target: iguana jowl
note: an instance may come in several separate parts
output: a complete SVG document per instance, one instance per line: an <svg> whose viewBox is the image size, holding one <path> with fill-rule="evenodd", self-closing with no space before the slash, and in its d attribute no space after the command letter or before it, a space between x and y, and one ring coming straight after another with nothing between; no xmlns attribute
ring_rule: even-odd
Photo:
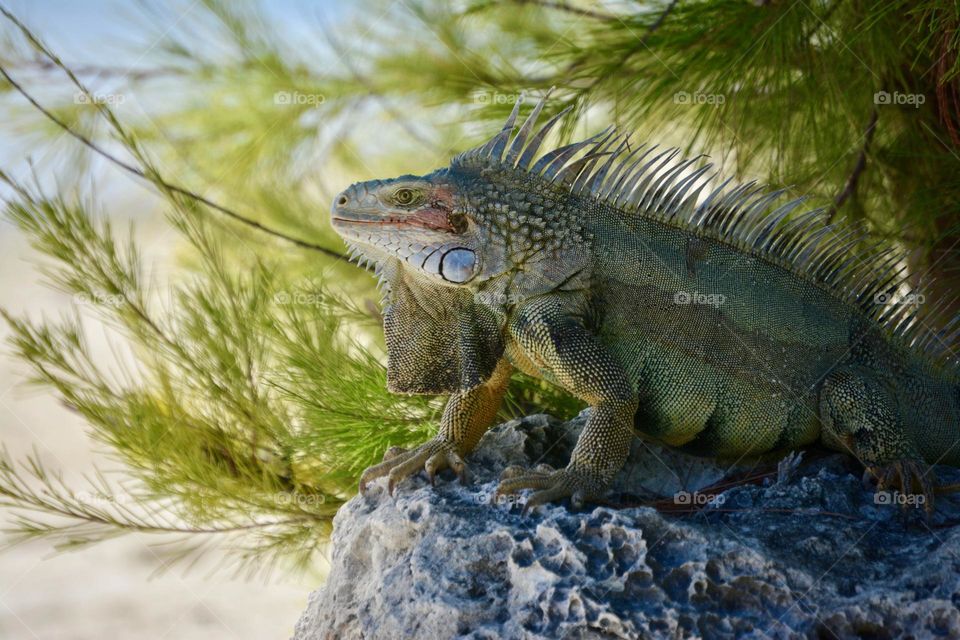
<svg viewBox="0 0 960 640"><path fill-rule="evenodd" d="M335 198L332 225L358 253L375 264L385 291L384 327L388 351L388 385L393 392L450 394L437 436L414 450L391 454L362 475L360 487L387 475L391 492L398 481L424 468L430 477L446 466L463 475L465 458L494 419L513 368L554 382L594 407L566 468L507 475L497 490L505 494L535 488L527 506L570 496L575 503L602 495L625 461L634 432L689 452L731 458L795 448L818 440L856 456L885 486L924 496L930 510L934 480L927 463L960 464L960 368L954 351L960 318L948 318L950 303L925 308L896 296L905 284L902 254L879 243L863 254L864 236L854 229L825 226L821 210L798 214L799 200L772 207L782 192L767 193L753 183L707 190L709 165L694 169L695 160L677 160L678 150L631 144L612 130L541 155L543 140L566 112L559 113L534 133L546 97L517 128L519 101L499 134L432 174L356 183Z"/></svg>

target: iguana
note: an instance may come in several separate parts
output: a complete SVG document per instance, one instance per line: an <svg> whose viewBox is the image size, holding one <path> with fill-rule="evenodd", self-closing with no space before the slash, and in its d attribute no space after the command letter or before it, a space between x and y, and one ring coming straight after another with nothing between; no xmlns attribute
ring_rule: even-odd
<svg viewBox="0 0 960 640"><path fill-rule="evenodd" d="M687 452L732 459L797 448L818 441L857 457L883 488L897 489L932 510L935 481L928 463L960 464L960 364L953 348L960 333L960 317L948 319L954 300L927 308L917 292L906 293L905 255L854 228L825 223L823 210L800 213L801 198L774 207L784 190L771 192L753 183L712 187L711 165L696 167L700 158L678 159L679 150L636 145L613 129L542 154L543 142L569 109L560 112L534 131L547 100L545 95L518 128L519 100L501 130L485 144L456 156L449 166L429 174L355 183L334 199L331 224L361 258L374 264L385 294L384 320L388 389L398 393L449 394L437 436L412 451L391 451L361 475L360 492L373 480L387 475L391 494L399 480L424 469L430 478L445 467L464 477L465 459L492 423L514 369L547 379L593 407L566 468L508 472L497 487L501 495L534 488L525 507L569 497L575 505L602 496L624 463L635 433Z"/></svg>

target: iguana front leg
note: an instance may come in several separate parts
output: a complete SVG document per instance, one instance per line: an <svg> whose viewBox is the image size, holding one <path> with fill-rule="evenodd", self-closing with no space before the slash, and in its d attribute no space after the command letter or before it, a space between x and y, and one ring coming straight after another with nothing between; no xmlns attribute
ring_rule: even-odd
<svg viewBox="0 0 960 640"><path fill-rule="evenodd" d="M473 389L452 394L445 407L437 436L415 449L408 451L389 450L382 463L366 469L360 479L360 492L364 493L369 483L378 477L389 476L388 487L391 494L398 481L424 468L432 483L437 472L444 468L452 468L463 481L465 477L466 466L463 459L476 445L484 433L491 425L499 409L512 372L512 367L506 359L501 359L488 380Z"/></svg>
<svg viewBox="0 0 960 640"><path fill-rule="evenodd" d="M599 341L569 312L560 297L545 297L531 300L516 310L509 326L510 335L526 357L548 377L572 394L591 404L593 412L580 436L567 467L558 471L532 472L503 479L497 489L497 495L513 493L525 488L536 489L527 501L525 508L570 496L575 504L602 496L626 460L633 435L633 422L638 402L638 396L622 367Z"/></svg>

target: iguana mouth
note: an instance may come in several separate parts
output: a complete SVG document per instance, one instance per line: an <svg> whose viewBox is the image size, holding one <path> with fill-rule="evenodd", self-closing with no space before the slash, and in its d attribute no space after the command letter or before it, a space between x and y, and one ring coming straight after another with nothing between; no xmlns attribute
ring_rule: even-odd
<svg viewBox="0 0 960 640"><path fill-rule="evenodd" d="M385 227L410 227L449 232L455 232L455 228L448 219L446 211L436 209L420 210L404 217L392 217L372 216L368 218L346 218L332 215L331 219L334 223L358 225L371 225Z"/></svg>
<svg viewBox="0 0 960 640"><path fill-rule="evenodd" d="M381 225L385 225L389 224L395 221L387 220L367 220L353 219L334 217L331 219L335 222L354 224L364 224Z"/></svg>

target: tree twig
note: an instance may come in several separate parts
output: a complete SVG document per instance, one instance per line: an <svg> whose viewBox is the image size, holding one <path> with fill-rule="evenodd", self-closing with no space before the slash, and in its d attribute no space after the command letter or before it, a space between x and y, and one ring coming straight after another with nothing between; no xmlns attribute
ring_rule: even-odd
<svg viewBox="0 0 960 640"><path fill-rule="evenodd" d="M73 66L71 70L80 75L90 75L102 77L121 77L125 79L140 80L146 80L173 75L182 75L185 71L175 67L163 67L136 69L132 70L119 67L104 66L87 64L83 65ZM21 63L15 63L14 67L18 69L44 71L52 71L60 69L55 63L45 60L35 59L33 60L25 60Z"/></svg>
<svg viewBox="0 0 960 640"><path fill-rule="evenodd" d="M617 16L592 10L574 6L558 0L513 0L517 4L529 4L571 13L579 16L592 18L604 21L614 21L619 19Z"/></svg>
<svg viewBox="0 0 960 640"><path fill-rule="evenodd" d="M831 223L839 208L857 191L859 180L866 167L869 148L875 132L878 119L878 111L875 106L871 113L870 119L865 130L863 143L852 171L848 178L844 187L827 212L827 223Z"/></svg>
<svg viewBox="0 0 960 640"><path fill-rule="evenodd" d="M822 16L813 15L817 19L817 23L807 33L803 34L801 42L805 43L809 43L810 39L818 32L821 27L828 26L827 22L843 0L835 0L827 9Z"/></svg>
<svg viewBox="0 0 960 640"><path fill-rule="evenodd" d="M630 47L611 68L606 70L603 74L598 74L584 91L589 91L603 79L611 77L616 71L620 70L633 55L642 48L647 48L648 39L659 30L677 5L679 0L671 0L669 3L653 22L647 27L642 36L637 39L637 46ZM567 73L573 71L582 61L573 64L567 69ZM614 18L622 23L622 19L615 16Z"/></svg>
<svg viewBox="0 0 960 640"><path fill-rule="evenodd" d="M936 85L936 94L938 110L940 119L945 126L950 139L956 146L960 146L960 134L954 121L956 114L956 108L960 106L960 99L957 94L957 83L955 79L951 80L946 80L951 65L950 54L957 55L949 49L953 30L948 30L942 35L941 54L937 62Z"/></svg>
<svg viewBox="0 0 960 640"><path fill-rule="evenodd" d="M366 76L362 75L358 69L351 62L349 53L345 51L340 43L334 36L326 25L322 25L321 30L333 50L338 56L354 80L368 90L370 95L381 107L408 135L412 139L432 153L443 153L452 154L451 150L443 150L420 134L404 115L394 108L385 97Z"/></svg>

